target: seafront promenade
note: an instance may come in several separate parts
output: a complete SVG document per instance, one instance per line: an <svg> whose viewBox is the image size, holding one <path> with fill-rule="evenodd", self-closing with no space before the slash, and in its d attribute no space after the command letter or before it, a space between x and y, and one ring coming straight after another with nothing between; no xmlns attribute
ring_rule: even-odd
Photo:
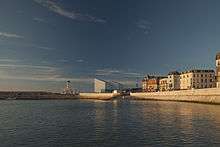
<svg viewBox="0 0 220 147"><path fill-rule="evenodd" d="M153 92L149 93L145 92L135 93L130 93L130 96L127 96L126 99L137 100L150 100L171 101L188 102L201 103L216 104L220 104L220 89L218 88L209 88L205 89L199 89L187 90L175 91L157 92ZM81 99L102 100L111 100L116 98L121 99L123 95L119 93L81 93L78 95L69 95L56 93L46 92L0 92L0 100L45 100L66 99Z"/></svg>
<svg viewBox="0 0 220 147"><path fill-rule="evenodd" d="M131 93L130 95L132 99L141 100L152 100L171 101L177 101L188 102L203 103L216 104L220 104L220 89L218 88L208 88L206 89L194 89L190 90L172 91L160 92L142 93Z"/></svg>

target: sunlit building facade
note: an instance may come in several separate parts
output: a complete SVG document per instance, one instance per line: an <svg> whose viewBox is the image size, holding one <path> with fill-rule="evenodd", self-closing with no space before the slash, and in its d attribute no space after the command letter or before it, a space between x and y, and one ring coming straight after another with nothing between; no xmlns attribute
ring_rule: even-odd
<svg viewBox="0 0 220 147"><path fill-rule="evenodd" d="M216 56L216 87L219 88L220 88L220 53L217 53Z"/></svg>
<svg viewBox="0 0 220 147"><path fill-rule="evenodd" d="M143 79L142 82L142 88L144 92L156 92L160 90L160 79L166 78L167 77L155 76L149 76L149 75Z"/></svg>
<svg viewBox="0 0 220 147"><path fill-rule="evenodd" d="M168 82L168 78L162 78L164 79L160 79L159 84L159 90L162 91L168 91L169 89Z"/></svg>
<svg viewBox="0 0 220 147"><path fill-rule="evenodd" d="M215 74L214 70L189 70L191 71L182 72L180 76L180 88L181 90L192 89L198 89L207 88L211 88L215 87Z"/></svg>
<svg viewBox="0 0 220 147"><path fill-rule="evenodd" d="M168 90L172 91L173 90L180 90L180 73L176 71L168 73L168 77L167 81L168 85Z"/></svg>

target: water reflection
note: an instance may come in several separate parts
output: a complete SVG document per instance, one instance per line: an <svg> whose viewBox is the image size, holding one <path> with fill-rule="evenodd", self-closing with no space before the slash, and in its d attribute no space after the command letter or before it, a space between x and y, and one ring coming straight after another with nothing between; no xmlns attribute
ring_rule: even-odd
<svg viewBox="0 0 220 147"><path fill-rule="evenodd" d="M199 104L184 103L166 102L142 102L143 107L140 115L144 117L142 122L144 127L148 128L145 133L149 134L149 131L151 131L152 137L156 141L158 137L163 138L160 142L160 144L163 143L166 145L177 144L181 139L181 144L187 144L189 145L195 143L199 144L202 139L205 139L208 144L213 142L215 143L219 143L220 133L219 135L220 127L219 125L220 121L219 117L220 113L220 107L218 106ZM139 106L141 102L137 102Z"/></svg>
<svg viewBox="0 0 220 147"><path fill-rule="evenodd" d="M209 105L186 103L143 101L129 101L125 100L105 101L82 101L19 101L13 102L9 101L5 102L0 102L0 138L1 146L15 146L19 144L23 146L63 146L67 147L78 146L124 146L128 147L139 146L216 146L220 145L220 106L214 105Z"/></svg>

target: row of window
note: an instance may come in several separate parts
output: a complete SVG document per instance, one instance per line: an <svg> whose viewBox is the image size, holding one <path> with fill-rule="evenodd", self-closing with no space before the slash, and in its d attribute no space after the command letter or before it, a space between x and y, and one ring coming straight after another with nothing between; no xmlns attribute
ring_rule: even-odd
<svg viewBox="0 0 220 147"><path fill-rule="evenodd" d="M214 82L213 79L196 79L198 80L194 79L193 80L194 84L195 82L200 83L200 82L202 83L206 82L204 83L210 82ZM180 82L184 83L188 83L191 82L192 84L192 79L187 79Z"/></svg>
<svg viewBox="0 0 220 147"><path fill-rule="evenodd" d="M197 85L198 86L194 85L193 84L193 88L199 88L197 89L201 88L212 88L214 86L210 84L209 87L207 86L209 85L199 85L201 86Z"/></svg>
<svg viewBox="0 0 220 147"><path fill-rule="evenodd" d="M193 74L194 79L196 77L214 77L214 75L212 74ZM189 78L189 75L184 75L180 76L180 80L182 78Z"/></svg>

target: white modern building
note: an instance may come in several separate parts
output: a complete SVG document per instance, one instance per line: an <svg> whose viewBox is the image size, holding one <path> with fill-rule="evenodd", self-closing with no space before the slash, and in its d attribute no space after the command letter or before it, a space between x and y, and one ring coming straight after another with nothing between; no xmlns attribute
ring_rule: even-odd
<svg viewBox="0 0 220 147"><path fill-rule="evenodd" d="M94 79L94 92L99 93L109 92L113 92L114 90L121 91L123 89L123 85L121 83L113 81L107 81L98 79Z"/></svg>

